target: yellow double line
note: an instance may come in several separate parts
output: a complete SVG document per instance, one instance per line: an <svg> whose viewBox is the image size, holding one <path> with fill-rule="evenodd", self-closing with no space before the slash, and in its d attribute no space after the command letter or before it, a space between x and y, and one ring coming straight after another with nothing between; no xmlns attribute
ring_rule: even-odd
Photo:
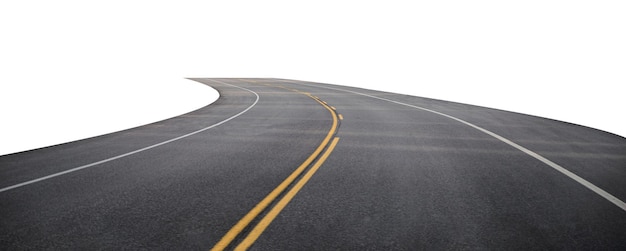
<svg viewBox="0 0 626 251"><path fill-rule="evenodd" d="M223 250L228 247L235 238L258 216L288 188L311 164L316 158L320 157L306 173L299 180L274 206L257 224L240 243L236 246L235 250L247 250L258 238L263 232L308 181L325 161L334 149L340 139L334 136L338 128L338 116L335 110L317 97L312 96L311 94L292 89L284 88L298 93L306 95L316 101L324 107L331 113L333 121L331 128L322 142L312 154L293 172L250 211L232 227L212 249L212 251ZM324 150L324 154L320 155Z"/></svg>

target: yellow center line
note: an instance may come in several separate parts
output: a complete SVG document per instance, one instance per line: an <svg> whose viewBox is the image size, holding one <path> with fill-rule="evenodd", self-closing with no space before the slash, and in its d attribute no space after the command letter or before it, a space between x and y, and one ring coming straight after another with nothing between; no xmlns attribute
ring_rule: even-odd
<svg viewBox="0 0 626 251"><path fill-rule="evenodd" d="M314 98L311 94L298 91L299 90L289 89L292 91L303 94L315 100L331 112L333 120L331 128L322 142L312 154L292 173L271 192L229 230L211 250L211 251L224 250L243 230L293 182L319 155L329 143L335 132L338 126L337 115L328 105L318 99Z"/></svg>
<svg viewBox="0 0 626 251"><path fill-rule="evenodd" d="M271 210L253 229L248 235L235 249L237 251L247 250L258 238L277 216L295 196L310 179L325 161L338 143L340 137L335 137L329 147L315 164L273 208Z"/></svg>

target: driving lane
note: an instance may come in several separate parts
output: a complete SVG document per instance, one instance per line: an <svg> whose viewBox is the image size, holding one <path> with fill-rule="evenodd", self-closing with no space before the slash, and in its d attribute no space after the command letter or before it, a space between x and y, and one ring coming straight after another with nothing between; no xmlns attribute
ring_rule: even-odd
<svg viewBox="0 0 626 251"><path fill-rule="evenodd" d="M602 131L552 120L497 110L449 102L346 87L296 81L283 81L287 85L294 85L333 104L343 116L342 127L338 135L343 139L325 165L255 245L261 250L317 249L322 250L384 250L517 249L596 249L619 250L626 248L626 211L539 160L483 132L445 116L389 101L417 106L453 116L496 133L550 159L624 201L626 197L626 139Z"/></svg>
<svg viewBox="0 0 626 251"><path fill-rule="evenodd" d="M149 248L178 249L207 249L216 243L236 222L291 173L319 146L331 126L331 117L326 109L308 96L287 90L244 81L224 79L220 80L197 80L215 87L221 94L220 99L209 106L182 116L129 130L71 143L0 157L2 188L37 178L127 153L178 137L224 121L250 108L247 112L214 128L128 156L0 193L0 245L5 249L105 249L111 248L138 249ZM240 87L256 92L260 98L256 104L255 94Z"/></svg>

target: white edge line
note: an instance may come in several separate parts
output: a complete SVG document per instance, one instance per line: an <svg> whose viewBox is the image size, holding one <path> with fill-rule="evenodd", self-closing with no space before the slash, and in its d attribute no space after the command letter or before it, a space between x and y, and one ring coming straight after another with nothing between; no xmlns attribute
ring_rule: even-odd
<svg viewBox="0 0 626 251"><path fill-rule="evenodd" d="M0 189L0 193L24 186L42 181L84 169L108 162L125 157L138 153L160 146L185 138L216 127L225 123L243 114L249 110L257 104L259 100L259 95L255 92L245 88L229 84L221 81L214 80L208 79L211 81L227 85L241 89L252 93L257 97L254 103L241 112L229 118L217 123L202 129L159 143L149 146L130 152L99 161L63 171L21 183Z"/></svg>
<svg viewBox="0 0 626 251"><path fill-rule="evenodd" d="M563 167L532 151L513 142L495 133L458 118L439 112L425 108L396 101L348 90L322 86L318 86L314 85L283 80L276 80L279 81L293 83L309 86L335 90L342 91L364 96L389 102L426 111L440 115L457 121L474 128L495 138L529 155L553 168L599 195L619 207L626 212L626 203L614 196L577 175L569 171Z"/></svg>

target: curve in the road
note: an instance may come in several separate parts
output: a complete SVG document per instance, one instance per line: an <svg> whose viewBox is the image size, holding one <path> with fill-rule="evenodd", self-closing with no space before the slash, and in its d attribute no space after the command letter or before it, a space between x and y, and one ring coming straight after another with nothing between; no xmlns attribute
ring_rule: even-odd
<svg viewBox="0 0 626 251"><path fill-rule="evenodd" d="M125 131L56 146L0 157L0 188L73 169L68 173L0 193L0 246L6 249L215 249L256 248L263 250L309 250L520 249L605 249L624 250L626 246L626 211L554 168L545 167L548 159L623 201L626 197L625 181L626 139L588 128L532 116L450 102L343 86L277 79L192 79L214 87L223 95L211 106L174 118ZM230 232L236 236L223 246L215 245ZM107 160L119 156L92 168L74 169Z"/></svg>

